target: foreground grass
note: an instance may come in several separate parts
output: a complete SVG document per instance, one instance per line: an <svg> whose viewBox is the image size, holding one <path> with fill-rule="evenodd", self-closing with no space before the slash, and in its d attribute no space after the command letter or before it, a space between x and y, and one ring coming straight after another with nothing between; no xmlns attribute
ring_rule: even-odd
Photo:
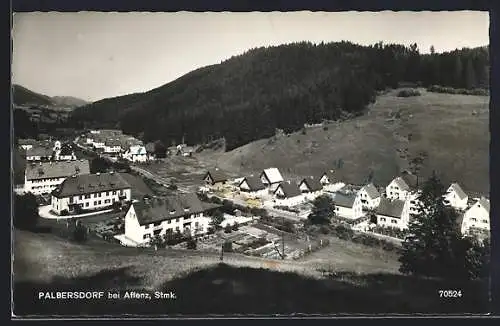
<svg viewBox="0 0 500 326"><path fill-rule="evenodd" d="M483 313L487 311L486 287L483 283L453 284L447 282L417 279L405 276L384 274L356 275L343 273L327 279L312 278L289 272L278 272L267 270L218 264L166 282L159 287L165 293L175 293L176 299L108 300L37 300L37 291L92 291L105 291L116 287L129 288L138 284L141 281L126 268L102 271L90 276L71 279L57 279L49 283L31 282L16 282L14 296L15 312L19 315L49 314L54 315L166 315L171 316L208 314L212 315L327 314L360 313L366 314L387 313L401 314L408 313ZM458 285L464 294L461 298L439 298L438 289L457 288Z"/></svg>

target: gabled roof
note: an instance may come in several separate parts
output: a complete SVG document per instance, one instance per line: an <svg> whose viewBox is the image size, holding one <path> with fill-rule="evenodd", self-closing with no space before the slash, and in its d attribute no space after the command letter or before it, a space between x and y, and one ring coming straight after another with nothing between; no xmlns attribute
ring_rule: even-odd
<svg viewBox="0 0 500 326"><path fill-rule="evenodd" d="M319 176L319 179L323 178L325 175L329 180L330 182L335 179L335 171L333 170L328 170L324 172Z"/></svg>
<svg viewBox="0 0 500 326"><path fill-rule="evenodd" d="M169 220L200 213L219 207L221 206L219 205L201 202L195 194L186 193L159 198L155 198L132 203L140 225L144 225L156 222L160 222L165 220Z"/></svg>
<svg viewBox="0 0 500 326"><path fill-rule="evenodd" d="M25 172L27 180L36 180L52 178L56 178L69 177L76 174L86 174L90 173L90 168L88 160L82 160L78 161L74 161L66 162L62 161L52 162L46 162L27 164Z"/></svg>
<svg viewBox="0 0 500 326"><path fill-rule="evenodd" d="M53 152L53 149L49 147L43 147L34 145L33 147L26 150L26 156L35 156L48 157L52 156Z"/></svg>
<svg viewBox="0 0 500 326"><path fill-rule="evenodd" d="M376 214L381 215L397 218L401 218L405 202L400 200L391 200L387 198L382 197L379 205L376 210Z"/></svg>
<svg viewBox="0 0 500 326"><path fill-rule="evenodd" d="M266 179L272 184L277 183L285 181L284 180L280 172L277 168L267 168L269 169L264 169L261 175L265 175Z"/></svg>
<svg viewBox="0 0 500 326"><path fill-rule="evenodd" d="M449 190L454 191L460 199L464 199L468 197L466 193L463 190L458 183L452 183L449 188Z"/></svg>
<svg viewBox="0 0 500 326"><path fill-rule="evenodd" d="M105 146L106 146L110 147L121 146L121 141L118 139L106 139L105 142Z"/></svg>
<svg viewBox="0 0 500 326"><path fill-rule="evenodd" d="M371 183L369 183L361 188L361 190L364 190L371 199L375 199L380 197L380 194L376 187Z"/></svg>
<svg viewBox="0 0 500 326"><path fill-rule="evenodd" d="M60 198L76 195L80 195L98 192L118 190L131 188L127 181L118 173L102 173L98 174L86 174L69 177L62 182L52 193L53 196Z"/></svg>
<svg viewBox="0 0 500 326"><path fill-rule="evenodd" d="M19 139L18 142L19 146L24 145L37 145L37 140L33 139Z"/></svg>
<svg viewBox="0 0 500 326"><path fill-rule="evenodd" d="M336 207L337 206L348 208L352 208L354 205L356 198L355 194L349 194L337 192L332 195L332 197L333 201Z"/></svg>
<svg viewBox="0 0 500 326"><path fill-rule="evenodd" d="M319 190L323 189L323 186L320 181L320 178L316 178L312 176L308 176L310 177L305 177L300 183L300 184L304 183L311 192L319 191Z"/></svg>
<svg viewBox="0 0 500 326"><path fill-rule="evenodd" d="M293 182L289 181L285 182L281 182L274 192L275 193L281 188L286 198L290 198L294 197L299 196L302 194L297 184Z"/></svg>
<svg viewBox="0 0 500 326"><path fill-rule="evenodd" d="M404 181L410 190L418 188L417 187L417 176L407 171L403 171L400 178Z"/></svg>
<svg viewBox="0 0 500 326"><path fill-rule="evenodd" d="M485 197L481 197L477 202L477 204L481 205L481 207L484 207L489 214L490 210L490 200Z"/></svg>
<svg viewBox="0 0 500 326"><path fill-rule="evenodd" d="M246 176L239 184L240 188L242 183L243 185L243 182L246 182L248 186L250 191L257 191L265 189L266 187L262 182L260 178L256 176Z"/></svg>
<svg viewBox="0 0 500 326"><path fill-rule="evenodd" d="M219 169L215 168L217 169L210 170L205 174L204 179L208 176L206 175L210 175L210 177L214 183L223 182L228 180L228 178L226 174Z"/></svg>

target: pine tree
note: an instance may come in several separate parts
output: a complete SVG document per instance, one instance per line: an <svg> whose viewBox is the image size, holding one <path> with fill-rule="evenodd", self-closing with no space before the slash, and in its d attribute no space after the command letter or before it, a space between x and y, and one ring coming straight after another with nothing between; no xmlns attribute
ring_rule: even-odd
<svg viewBox="0 0 500 326"><path fill-rule="evenodd" d="M309 222L312 224L329 224L331 219L331 218L335 217L335 206L332 198L326 195L323 195L316 198L313 202L313 207L311 213L308 217Z"/></svg>
<svg viewBox="0 0 500 326"><path fill-rule="evenodd" d="M410 221L409 234L403 244L403 252L400 258L401 265L400 272L420 276L428 276L454 278L465 278L469 277L467 269L465 265L466 253L470 248L469 240L462 237L457 221L459 215L453 208L445 206L442 199L445 193L445 188L434 173L423 185L421 193L418 198L417 212Z"/></svg>
<svg viewBox="0 0 500 326"><path fill-rule="evenodd" d="M475 87L476 87L476 78L472 60L470 57L467 61L465 71L465 86L467 89L471 89Z"/></svg>

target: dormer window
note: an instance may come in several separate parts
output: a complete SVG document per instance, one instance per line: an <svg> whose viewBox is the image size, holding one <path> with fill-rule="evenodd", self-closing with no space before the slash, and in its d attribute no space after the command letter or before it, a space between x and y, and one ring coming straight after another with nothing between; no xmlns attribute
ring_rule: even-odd
<svg viewBox="0 0 500 326"><path fill-rule="evenodd" d="M170 210L170 214L175 214L176 211L174 210Z"/></svg>

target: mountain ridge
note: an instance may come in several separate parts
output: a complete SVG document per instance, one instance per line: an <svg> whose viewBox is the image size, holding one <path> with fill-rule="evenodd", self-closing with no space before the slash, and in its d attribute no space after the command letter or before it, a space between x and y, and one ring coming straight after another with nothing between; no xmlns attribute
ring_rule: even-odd
<svg viewBox="0 0 500 326"><path fill-rule="evenodd" d="M17 84L12 84L12 102L16 105L36 105L59 106L63 106L75 108L81 106L89 104L89 102L72 96L55 96L51 97L46 95L35 92L21 85Z"/></svg>

